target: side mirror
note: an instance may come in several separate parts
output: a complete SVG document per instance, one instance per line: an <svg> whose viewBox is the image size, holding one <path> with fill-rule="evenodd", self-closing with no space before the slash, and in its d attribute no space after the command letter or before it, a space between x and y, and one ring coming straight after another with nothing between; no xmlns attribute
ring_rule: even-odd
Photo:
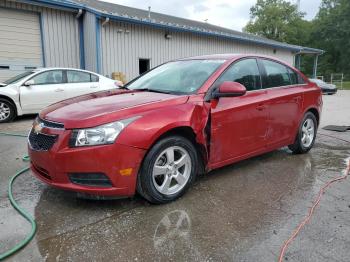
<svg viewBox="0 0 350 262"><path fill-rule="evenodd" d="M34 80L32 79L27 81L24 83L24 86L28 87L32 85L34 85Z"/></svg>
<svg viewBox="0 0 350 262"><path fill-rule="evenodd" d="M215 92L215 97L232 97L243 96L246 92L246 87L241 84L237 82L225 81L219 87L216 93Z"/></svg>

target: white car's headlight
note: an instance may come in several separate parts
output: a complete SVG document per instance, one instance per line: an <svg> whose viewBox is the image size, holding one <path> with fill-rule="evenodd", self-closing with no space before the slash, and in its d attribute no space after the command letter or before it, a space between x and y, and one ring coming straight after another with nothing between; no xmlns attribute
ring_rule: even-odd
<svg viewBox="0 0 350 262"><path fill-rule="evenodd" d="M96 145L113 144L116 139L122 130L127 126L134 121L140 117L138 116L130 118L121 120L103 125L91 128L85 129L77 129L73 130L72 135L70 141L70 146L72 147L91 146Z"/></svg>

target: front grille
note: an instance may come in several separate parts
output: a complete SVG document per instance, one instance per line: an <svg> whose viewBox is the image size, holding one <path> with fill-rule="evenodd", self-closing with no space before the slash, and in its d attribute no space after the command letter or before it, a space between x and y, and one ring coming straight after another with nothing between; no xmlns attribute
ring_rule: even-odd
<svg viewBox="0 0 350 262"><path fill-rule="evenodd" d="M103 187L112 187L111 181L109 179L105 174L101 173L70 173L69 176L70 181L75 184L86 186Z"/></svg>
<svg viewBox="0 0 350 262"><path fill-rule="evenodd" d="M51 128L59 129L63 129L64 128L64 124L50 121L42 119L38 117L37 121L39 122L37 123L42 123L44 127Z"/></svg>
<svg viewBox="0 0 350 262"><path fill-rule="evenodd" d="M32 129L29 135L29 138L28 138L30 145L33 150L40 151L46 151L50 150L56 141L57 139L57 135L48 135L40 133L35 133L33 129Z"/></svg>

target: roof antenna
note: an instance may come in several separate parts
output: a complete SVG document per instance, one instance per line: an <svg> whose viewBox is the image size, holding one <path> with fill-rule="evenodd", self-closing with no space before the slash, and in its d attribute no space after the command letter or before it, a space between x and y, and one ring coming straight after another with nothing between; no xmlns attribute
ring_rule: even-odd
<svg viewBox="0 0 350 262"><path fill-rule="evenodd" d="M151 21L151 6L148 6L148 20Z"/></svg>

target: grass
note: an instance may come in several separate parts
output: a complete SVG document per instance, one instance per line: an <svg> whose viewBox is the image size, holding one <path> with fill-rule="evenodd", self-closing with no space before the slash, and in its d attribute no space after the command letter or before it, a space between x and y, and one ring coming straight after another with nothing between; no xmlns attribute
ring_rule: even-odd
<svg viewBox="0 0 350 262"><path fill-rule="evenodd" d="M343 82L343 88L341 89L346 90L350 90L350 81L345 81L347 82ZM337 84L338 89L342 88L340 86L340 84L341 83Z"/></svg>

